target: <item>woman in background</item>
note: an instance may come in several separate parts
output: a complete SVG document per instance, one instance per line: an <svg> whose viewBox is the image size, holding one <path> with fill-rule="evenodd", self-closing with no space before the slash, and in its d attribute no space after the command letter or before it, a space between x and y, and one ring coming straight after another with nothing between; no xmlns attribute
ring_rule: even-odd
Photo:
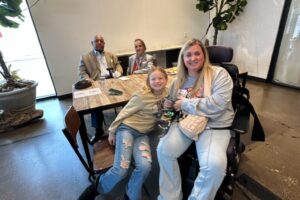
<svg viewBox="0 0 300 200"><path fill-rule="evenodd" d="M144 69L146 73L153 65L153 56L150 55L145 53L146 49L146 46L143 40L141 39L136 39L134 42L134 47L136 52L137 53L129 57L129 65L127 70L127 74L129 75L135 73L135 71Z"/></svg>

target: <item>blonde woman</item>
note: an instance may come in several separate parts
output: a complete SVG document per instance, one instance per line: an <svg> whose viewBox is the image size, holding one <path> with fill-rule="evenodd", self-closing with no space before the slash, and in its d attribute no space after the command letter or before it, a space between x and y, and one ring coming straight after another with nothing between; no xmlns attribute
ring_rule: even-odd
<svg viewBox="0 0 300 200"><path fill-rule="evenodd" d="M180 52L178 60L178 71L177 78L170 87L170 95L165 103L165 107L173 107L177 111L182 111L188 114L199 115L207 117L208 121L206 129L200 134L199 139L195 141L200 168L199 173L195 181L193 189L188 199L207 200L213 200L220 185L225 175L227 163L226 151L231 136L229 128L232 124L234 114L231 102L233 84L230 76L224 68L212 66L209 61L208 55L206 50L202 43L197 39L191 39L184 44ZM193 140L183 134L178 127L178 122L173 122L167 134L160 140L157 151L160 168L160 175L159 179L160 193L157 200L182 200L181 179L177 158L183 154L191 144Z"/></svg>

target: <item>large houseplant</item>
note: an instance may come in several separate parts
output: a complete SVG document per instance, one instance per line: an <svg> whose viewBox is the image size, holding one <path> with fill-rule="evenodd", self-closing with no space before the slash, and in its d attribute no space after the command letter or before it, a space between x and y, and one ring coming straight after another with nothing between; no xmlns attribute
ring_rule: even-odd
<svg viewBox="0 0 300 200"><path fill-rule="evenodd" d="M37 82L35 81L22 80L14 73L10 69L6 64L4 60L1 51L0 54L0 75L4 78L0 83L0 132L4 131L21 126L26 123L34 119L39 118L43 116L43 110L36 110L35 107L36 90ZM22 11L20 7L22 0L0 0L0 26L12 28L18 28L19 23L13 19L17 18L23 21L25 17L22 15Z"/></svg>
<svg viewBox="0 0 300 200"><path fill-rule="evenodd" d="M213 45L217 45L218 31L225 31L227 28L229 23L230 23L235 20L237 16L239 16L241 12L243 12L244 7L247 5L247 0L197 0L196 8L200 11L204 12L204 13L213 11L214 15L211 20L209 18L209 23L206 32L205 36L206 35L211 27L212 26L214 27L213 44Z"/></svg>
<svg viewBox="0 0 300 200"><path fill-rule="evenodd" d="M17 18L23 21L24 17L21 10L20 5L22 2L22 0L0 0L0 25L4 27L14 28L18 28L19 27L19 23L13 20L13 18ZM0 92L6 92L11 91L15 88L26 87L26 83L22 83L24 82L16 77L12 76L11 72L4 61L2 53L0 51L0 73L2 77L7 81L0 85Z"/></svg>

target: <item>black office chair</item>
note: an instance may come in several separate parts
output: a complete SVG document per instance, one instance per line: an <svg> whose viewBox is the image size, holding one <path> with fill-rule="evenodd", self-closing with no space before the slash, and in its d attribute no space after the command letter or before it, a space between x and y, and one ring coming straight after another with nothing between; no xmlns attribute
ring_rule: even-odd
<svg viewBox="0 0 300 200"><path fill-rule="evenodd" d="M216 195L215 199L220 200L226 199L227 200L232 198L233 190L239 165L240 155L245 149L244 145L240 140L240 134L248 133L247 132L249 128L250 113L254 116L255 120L254 125L254 132L252 132L252 140L264 141L264 132L258 118L252 105L249 101L249 92L246 87L246 76L243 77L243 80L240 80L239 71L236 65L229 63L232 59L233 55L233 49L229 47L219 46L208 46L207 49L211 63L225 68L231 76L234 84L232 98L232 102L235 113L234 121L232 125L231 132L232 137L231 138L227 150L227 173ZM197 157L195 144L194 142L178 160L182 178L183 199L187 199L193 187L194 183L199 171L199 163Z"/></svg>

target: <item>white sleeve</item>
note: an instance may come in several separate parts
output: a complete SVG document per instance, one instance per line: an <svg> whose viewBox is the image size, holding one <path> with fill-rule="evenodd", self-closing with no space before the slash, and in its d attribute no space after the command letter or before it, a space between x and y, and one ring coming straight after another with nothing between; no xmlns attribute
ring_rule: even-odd
<svg viewBox="0 0 300 200"><path fill-rule="evenodd" d="M226 70L221 68L216 71L212 85L212 89L211 96L203 98L184 99L182 103L181 108L184 112L191 114L205 116L209 118L217 118L224 113L231 104L232 93L233 85L232 80L230 76Z"/></svg>

